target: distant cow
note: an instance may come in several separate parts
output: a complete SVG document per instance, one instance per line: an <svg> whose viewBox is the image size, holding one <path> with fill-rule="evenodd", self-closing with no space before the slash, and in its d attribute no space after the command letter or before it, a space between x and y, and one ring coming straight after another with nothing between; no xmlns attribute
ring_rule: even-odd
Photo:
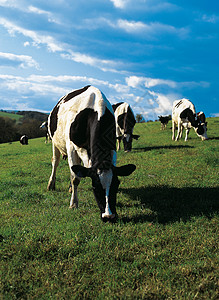
<svg viewBox="0 0 219 300"><path fill-rule="evenodd" d="M114 113L111 105L99 89L91 86L87 86L79 90L74 91L61 98L50 114L48 121L48 130L52 138L53 148L52 171L48 184L47 190L55 190L56 170L58 166L60 158L60 154L67 156L71 174L72 193L70 203L70 208L78 208L77 188L80 182L81 177L91 177L94 194L101 213L101 218L104 222L107 220L112 221L116 220L116 196L119 184L118 176L128 176L135 170L136 166L131 164L120 167L116 167L116 133ZM82 160L83 166L80 165Z"/></svg>
<svg viewBox="0 0 219 300"><path fill-rule="evenodd" d="M46 143L50 141L50 137L48 131L48 121L43 122L40 126L40 128L45 128L46 130L46 138L45 143Z"/></svg>
<svg viewBox="0 0 219 300"><path fill-rule="evenodd" d="M20 142L23 146L24 145L28 145L28 139L27 135L23 135L22 137L21 135Z"/></svg>
<svg viewBox="0 0 219 300"><path fill-rule="evenodd" d="M206 127L205 123L200 122L196 115L195 108L191 101L187 99L180 99L182 100L178 100L174 101L173 105L172 114L172 140L177 140L182 137L182 132L184 127L186 131L185 141L187 141L189 132L191 128L192 127L193 127L198 136L203 140L204 140L208 139L206 131ZM176 126L178 126L178 132L176 137L175 139L175 134Z"/></svg>
<svg viewBox="0 0 219 300"><path fill-rule="evenodd" d="M131 151L132 147L132 143L133 139L137 139L141 136L137 135L133 135L133 130L136 122L133 111L132 110L129 104L125 102L123 102L112 105L115 114L116 124L116 130L117 146L117 150L120 150L120 146L121 140L123 140L124 148L125 151L127 152Z"/></svg>
<svg viewBox="0 0 219 300"><path fill-rule="evenodd" d="M207 131L207 125L206 118L204 112L200 111L202 112L198 112L197 114L197 118L200 124L201 123L203 125L205 125Z"/></svg>
<svg viewBox="0 0 219 300"><path fill-rule="evenodd" d="M168 116L158 116L159 120L161 123L161 128L162 130L166 129L166 127L168 123L168 122L170 119L170 117Z"/></svg>

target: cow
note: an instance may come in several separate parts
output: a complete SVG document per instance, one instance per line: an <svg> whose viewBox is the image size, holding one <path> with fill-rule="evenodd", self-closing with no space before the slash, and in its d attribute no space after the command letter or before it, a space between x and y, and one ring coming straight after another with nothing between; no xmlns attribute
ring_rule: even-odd
<svg viewBox="0 0 219 300"><path fill-rule="evenodd" d="M204 125L205 125L206 129L207 132L207 125L206 118L204 112L200 111L202 112L198 112L197 114L197 118L200 123Z"/></svg>
<svg viewBox="0 0 219 300"><path fill-rule="evenodd" d="M113 104L112 106L115 114L116 124L116 129L117 147L117 151L121 149L120 145L121 141L122 140L123 140L124 150L126 152L130 152L132 149L132 143L133 139L137 139L141 136L137 135L133 135L133 130L136 122L133 111L132 110L129 104L125 102L119 102L121 103Z"/></svg>
<svg viewBox="0 0 219 300"><path fill-rule="evenodd" d="M47 129L46 130L46 136L45 143L49 142L50 141L50 137L48 131L48 121L46 121L44 122L40 125L41 130L43 128Z"/></svg>
<svg viewBox="0 0 219 300"><path fill-rule="evenodd" d="M73 91L61 98L50 114L48 120L48 128L53 147L52 172L48 183L47 190L55 190L56 171L60 158L60 154L67 157L71 175L72 192L70 203L70 208L78 208L78 202L77 189L82 177L90 177L92 181L93 192L100 210L102 220L114 222L117 218L116 207L116 196L119 184L118 176L128 176L135 170L136 166L132 164L125 165L120 167L116 167L116 133L114 112L111 105L102 92L98 89L90 85L81 89Z"/></svg>
<svg viewBox="0 0 219 300"><path fill-rule="evenodd" d="M168 116L158 116L159 120L161 123L161 130L167 129L166 128L166 127L168 123L168 122L170 119L170 117Z"/></svg>
<svg viewBox="0 0 219 300"><path fill-rule="evenodd" d="M187 141L189 132L191 128L192 127L193 127L198 136L203 140L207 140L208 139L206 131L206 127L205 123L201 123L197 117L196 114L195 108L193 104L190 100L183 98L184 99L177 100L173 102L172 117L172 140L178 141L177 140L182 137L182 132L184 127L186 131L185 141ZM178 126L178 132L176 137L175 139L175 134L176 126Z"/></svg>
<svg viewBox="0 0 219 300"><path fill-rule="evenodd" d="M22 137L21 135L20 142L23 146L24 145L28 145L28 139L27 135L23 135Z"/></svg>

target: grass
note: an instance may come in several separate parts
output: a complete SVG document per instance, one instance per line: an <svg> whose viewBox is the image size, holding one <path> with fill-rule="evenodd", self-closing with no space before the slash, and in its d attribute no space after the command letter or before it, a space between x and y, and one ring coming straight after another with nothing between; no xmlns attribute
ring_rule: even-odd
<svg viewBox="0 0 219 300"><path fill-rule="evenodd" d="M218 182L218 143L219 133L218 128L219 118L209 118L208 123L208 141L202 142L191 130L188 142L181 141L177 142L171 141L170 123L166 131L161 131L159 122L136 124L135 133L141 135L140 139L134 142L132 153L118 152L118 165L135 162L137 169L130 177L122 178L117 199L118 222L114 224L102 223L92 192L90 179L83 179L79 187L79 210L68 210L70 198L68 191L69 179L69 169L66 161L61 161L57 175L56 192L47 192L46 188L51 170L51 144L45 144L43 138L29 140L29 146L21 146L18 142L0 145L0 299L184 299L217 299L218 291L218 201L219 197Z"/></svg>
<svg viewBox="0 0 219 300"><path fill-rule="evenodd" d="M17 123L19 120L19 119L23 117L24 116L16 114L5 112L0 111L0 117L7 117L11 119L15 119Z"/></svg>

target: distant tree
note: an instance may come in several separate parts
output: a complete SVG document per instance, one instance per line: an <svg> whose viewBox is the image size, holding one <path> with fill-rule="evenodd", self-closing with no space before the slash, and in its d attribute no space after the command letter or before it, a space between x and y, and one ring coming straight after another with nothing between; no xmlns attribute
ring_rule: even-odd
<svg viewBox="0 0 219 300"><path fill-rule="evenodd" d="M13 142L11 141L19 140L19 135L18 131L16 127L16 120L11 119L7 117L0 117L0 143Z"/></svg>
<svg viewBox="0 0 219 300"><path fill-rule="evenodd" d="M41 137L45 135L45 133L40 129L41 121L34 119L24 119L22 123L18 125L18 133L19 131L20 135L24 135L24 134L28 136L28 138L34 138Z"/></svg>
<svg viewBox="0 0 219 300"><path fill-rule="evenodd" d="M144 123L145 121L143 116L141 115L143 114L136 114L136 122L139 123Z"/></svg>
<svg viewBox="0 0 219 300"><path fill-rule="evenodd" d="M48 114L43 113L35 111L18 111L17 113L18 115L22 115L23 117L23 119L33 119L38 120L42 122L47 120L48 118Z"/></svg>

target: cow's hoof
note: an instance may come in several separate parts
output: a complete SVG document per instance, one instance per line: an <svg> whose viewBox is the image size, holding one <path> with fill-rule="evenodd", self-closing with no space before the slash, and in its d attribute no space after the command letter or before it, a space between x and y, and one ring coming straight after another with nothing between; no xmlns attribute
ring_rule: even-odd
<svg viewBox="0 0 219 300"><path fill-rule="evenodd" d="M49 184L47 187L47 191L52 191L50 190L54 191L55 189L55 184Z"/></svg>
<svg viewBox="0 0 219 300"><path fill-rule="evenodd" d="M115 222L116 220L116 215L114 214L110 214L102 213L101 218L103 222Z"/></svg>
<svg viewBox="0 0 219 300"><path fill-rule="evenodd" d="M105 224L107 222L112 223L116 223L117 219L116 215L114 215L113 219L112 217L108 218L110 217L103 217L105 218L101 217L101 219Z"/></svg>
<svg viewBox="0 0 219 300"><path fill-rule="evenodd" d="M78 208L78 204L75 203L75 204L69 206L69 209L75 209L76 208L77 209Z"/></svg>

